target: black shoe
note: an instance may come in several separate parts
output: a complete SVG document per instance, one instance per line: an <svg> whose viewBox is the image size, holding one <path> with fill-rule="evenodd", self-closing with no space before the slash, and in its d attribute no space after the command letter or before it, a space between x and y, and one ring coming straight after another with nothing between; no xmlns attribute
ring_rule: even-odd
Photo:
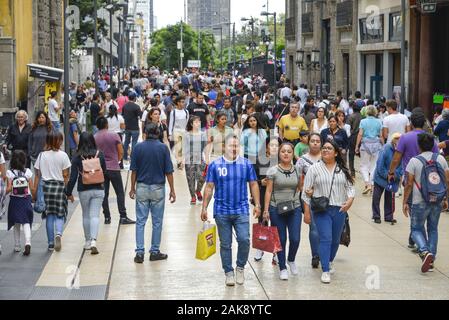
<svg viewBox="0 0 449 320"><path fill-rule="evenodd" d="M111 223L111 218L109 217L110 218L105 218L105 225L110 225Z"/></svg>
<svg viewBox="0 0 449 320"><path fill-rule="evenodd" d="M54 244L52 244L48 246L48 251L53 252L54 250Z"/></svg>
<svg viewBox="0 0 449 320"><path fill-rule="evenodd" d="M319 267L320 262L320 258L318 256L314 256L312 259L312 268L314 269L318 269Z"/></svg>
<svg viewBox="0 0 449 320"><path fill-rule="evenodd" d="M25 249L23 253L24 256L29 256L31 251L31 245L27 245L26 244Z"/></svg>
<svg viewBox="0 0 449 320"><path fill-rule="evenodd" d="M166 260L168 259L168 255L164 254L159 252L160 253L151 253L150 257L150 261L157 261Z"/></svg>
<svg viewBox="0 0 449 320"><path fill-rule="evenodd" d="M132 220L127 217L123 218L120 219L120 224L123 225L129 225L136 224L136 222Z"/></svg>
<svg viewBox="0 0 449 320"><path fill-rule="evenodd" d="M138 264L142 264L144 261L144 254L136 254L135 259L134 257L134 262Z"/></svg>
<svg viewBox="0 0 449 320"><path fill-rule="evenodd" d="M381 224L381 219L379 218L375 218L374 221L374 223L379 224Z"/></svg>
<svg viewBox="0 0 449 320"><path fill-rule="evenodd" d="M385 220L386 223L391 223L393 225L397 224L397 220L395 219L391 220Z"/></svg>

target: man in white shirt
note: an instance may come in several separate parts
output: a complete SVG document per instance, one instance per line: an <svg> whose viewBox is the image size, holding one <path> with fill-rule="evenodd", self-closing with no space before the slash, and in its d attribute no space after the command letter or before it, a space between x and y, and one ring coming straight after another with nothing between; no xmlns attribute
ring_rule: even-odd
<svg viewBox="0 0 449 320"><path fill-rule="evenodd" d="M309 95L309 94L308 90L305 89L305 85L303 84L301 84L300 87L297 92L297 97L299 97L300 98L301 106L304 106L306 102Z"/></svg>
<svg viewBox="0 0 449 320"><path fill-rule="evenodd" d="M51 92L51 96L48 103L48 113L50 120L52 123L55 131L59 132L60 130L60 122L59 111L62 109L56 100L57 93L58 92L55 91Z"/></svg>
<svg viewBox="0 0 449 320"><path fill-rule="evenodd" d="M281 89L280 94L280 98L283 99L285 97L291 98L292 94L292 90L289 88L289 84L287 83L285 84L283 89Z"/></svg>
<svg viewBox="0 0 449 320"><path fill-rule="evenodd" d="M411 129L410 122L406 115L401 114L397 111L398 105L395 100L387 100L386 104L389 115L383 121L383 138L388 139L388 143L391 143L392 137L394 133L399 133L402 135L410 131Z"/></svg>

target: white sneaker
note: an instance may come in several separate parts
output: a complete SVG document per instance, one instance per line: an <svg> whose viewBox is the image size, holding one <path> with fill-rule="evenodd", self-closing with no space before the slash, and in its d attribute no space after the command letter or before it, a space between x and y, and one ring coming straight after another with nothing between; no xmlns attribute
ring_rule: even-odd
<svg viewBox="0 0 449 320"><path fill-rule="evenodd" d="M290 272L293 274L291 275L295 275L295 276L299 274L299 272L295 262L288 262L289 268L290 266Z"/></svg>
<svg viewBox="0 0 449 320"><path fill-rule="evenodd" d="M322 273L321 282L324 284L330 284L331 280L331 276L329 272L324 272Z"/></svg>
<svg viewBox="0 0 449 320"><path fill-rule="evenodd" d="M287 281L289 277L288 270L286 269L282 270L280 272L280 280Z"/></svg>
<svg viewBox="0 0 449 320"><path fill-rule="evenodd" d="M236 270L236 283L240 285L243 285L245 280L244 271L244 269L238 268Z"/></svg>
<svg viewBox="0 0 449 320"><path fill-rule="evenodd" d="M261 261L264 254L264 251L258 250L256 250L256 254L255 255L254 260L257 262Z"/></svg>
<svg viewBox="0 0 449 320"><path fill-rule="evenodd" d="M232 272L226 274L226 286L233 287L231 286L235 286L235 282L234 273Z"/></svg>
<svg viewBox="0 0 449 320"><path fill-rule="evenodd" d="M20 245L16 245L14 249L14 252L18 253L22 251L21 246Z"/></svg>
<svg viewBox="0 0 449 320"><path fill-rule="evenodd" d="M331 274L335 274L336 270L334 266L334 263L332 262L330 262L329 269L330 270L329 273Z"/></svg>
<svg viewBox="0 0 449 320"><path fill-rule="evenodd" d="M84 250L91 250L91 242L90 240L86 240L84 247Z"/></svg>
<svg viewBox="0 0 449 320"><path fill-rule="evenodd" d="M94 240L92 240L91 243L91 253L92 255L96 255L100 253L99 252L96 245L96 241Z"/></svg>

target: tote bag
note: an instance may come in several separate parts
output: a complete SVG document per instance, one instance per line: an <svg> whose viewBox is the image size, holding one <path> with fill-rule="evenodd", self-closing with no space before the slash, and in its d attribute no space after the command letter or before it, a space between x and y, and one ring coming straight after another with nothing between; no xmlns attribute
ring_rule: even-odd
<svg viewBox="0 0 449 320"><path fill-rule="evenodd" d="M216 253L216 242L217 238L216 231L216 226L209 223L205 223L201 232L200 231L197 238L196 259L201 260L206 260Z"/></svg>

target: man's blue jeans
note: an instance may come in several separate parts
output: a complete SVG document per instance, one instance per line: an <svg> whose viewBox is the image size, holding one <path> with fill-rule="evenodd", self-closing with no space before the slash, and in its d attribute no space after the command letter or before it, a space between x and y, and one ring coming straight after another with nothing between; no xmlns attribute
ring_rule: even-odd
<svg viewBox="0 0 449 320"><path fill-rule="evenodd" d="M294 213L286 216L279 215L276 207L270 206L269 212L272 225L277 227L279 234L281 245L284 250L277 254L279 262L279 267L281 271L287 269L286 264L286 252L287 232L288 228L289 249L288 254L288 262L295 262L298 249L299 249L300 241L301 226L302 216L301 208L297 208Z"/></svg>
<svg viewBox="0 0 449 320"><path fill-rule="evenodd" d="M138 183L136 193L136 213L137 217L136 228L136 253L141 254L145 253L144 237L145 227L150 211L152 216L152 236L150 253L154 253L156 254L160 252L160 248L164 213L165 207L165 185L147 185L142 183Z"/></svg>
<svg viewBox="0 0 449 320"><path fill-rule="evenodd" d="M52 121L52 124L55 132L60 132L61 126L60 121Z"/></svg>
<svg viewBox="0 0 449 320"><path fill-rule="evenodd" d="M232 265L232 247L233 227L235 230L238 244L237 263L237 267L243 269L247 263L250 249L250 245L249 214L245 214L243 215L217 215L214 217L216 222L220 241L220 251L223 269L224 269L225 274L235 271Z"/></svg>
<svg viewBox="0 0 449 320"><path fill-rule="evenodd" d="M319 235L320 242L319 249L319 255L323 272L329 272L330 268L330 262L333 262L335 258L340 245L341 236L344 228L346 217L345 213L340 212L340 207L331 206L327 211L318 214L314 214L314 219Z"/></svg>
<svg viewBox="0 0 449 320"><path fill-rule="evenodd" d="M134 149L138 141L140 133L137 129L137 131L126 130L125 133L124 153L124 160L128 160L128 151L131 140L132 138L132 150Z"/></svg>
<svg viewBox="0 0 449 320"><path fill-rule="evenodd" d="M411 209L412 212L411 219L412 237L417 246L420 253L427 252L431 252L436 258L438 241L438 225L442 209L442 204L433 204L421 203L412 206ZM425 226L426 221L427 223L427 233Z"/></svg>
<svg viewBox="0 0 449 320"><path fill-rule="evenodd" d="M48 240L48 244L50 245L54 245L55 235L55 227L56 229L56 235L58 235L62 236L64 223L65 223L65 218L61 217L61 218L56 215L52 214L48 214L46 218L46 227Z"/></svg>

